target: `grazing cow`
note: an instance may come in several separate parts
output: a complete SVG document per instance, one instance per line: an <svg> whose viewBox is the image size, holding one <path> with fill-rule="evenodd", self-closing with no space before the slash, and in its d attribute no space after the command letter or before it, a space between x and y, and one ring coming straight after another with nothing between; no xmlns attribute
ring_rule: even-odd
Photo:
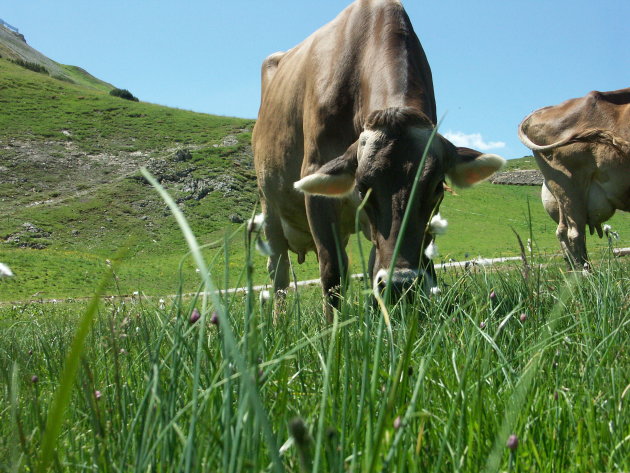
<svg viewBox="0 0 630 473"><path fill-rule="evenodd" d="M519 126L519 138L532 151L543 174L542 199L545 209L558 224L556 234L570 266L580 268L589 268L585 237L585 229L588 224L591 235L596 230L601 239L603 234L601 224L610 218L616 210L630 211L630 88L609 92L591 92L584 97L568 100L558 105L539 109L525 118Z"/></svg>
<svg viewBox="0 0 630 473"><path fill-rule="evenodd" d="M396 0L357 0L332 21L290 50L273 54L263 62L261 106L253 134L254 159L265 222L264 227L271 254L267 265L277 292L289 286L288 250L296 252L300 264L311 249L317 253L328 321L338 301L334 293L347 266L345 247L351 233L355 233L355 216L359 202L371 192L360 218L361 229L374 245L370 259L372 276L394 267L392 286L400 289L428 273L428 287L435 285L433 264L423 253L433 236L425 233L429 220L442 199L445 174L458 186L468 186L490 175L503 165L503 158L455 146L439 134L432 142L419 181L419 192L412 203L409 196L424 151L436 122L436 110L431 72L424 51L400 2ZM412 216L404 234L398 259L391 261L405 210L409 205Z"/></svg>

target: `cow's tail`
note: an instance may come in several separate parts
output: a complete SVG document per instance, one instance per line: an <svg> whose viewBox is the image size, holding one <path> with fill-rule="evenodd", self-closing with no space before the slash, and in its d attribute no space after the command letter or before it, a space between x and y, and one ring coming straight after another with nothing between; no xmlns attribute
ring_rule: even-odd
<svg viewBox="0 0 630 473"><path fill-rule="evenodd" d="M518 134L519 138L524 145L533 151L537 151L542 152L552 150L565 145L576 143L590 143L603 145L611 147L621 154L627 154L630 150L630 142L612 132L614 131L595 128L587 129L581 132L572 134L554 143L547 145L539 145L531 141L524 130L529 119L535 112L533 112L524 119L520 124L518 128Z"/></svg>

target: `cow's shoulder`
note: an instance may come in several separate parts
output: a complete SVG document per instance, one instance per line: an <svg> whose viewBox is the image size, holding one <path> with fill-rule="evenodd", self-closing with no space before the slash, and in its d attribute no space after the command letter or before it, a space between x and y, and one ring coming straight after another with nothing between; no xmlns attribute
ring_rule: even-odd
<svg viewBox="0 0 630 473"><path fill-rule="evenodd" d="M270 55L264 59L261 68L261 80L262 94L264 94L269 84L273 78L280 62L286 53L282 51L280 51Z"/></svg>

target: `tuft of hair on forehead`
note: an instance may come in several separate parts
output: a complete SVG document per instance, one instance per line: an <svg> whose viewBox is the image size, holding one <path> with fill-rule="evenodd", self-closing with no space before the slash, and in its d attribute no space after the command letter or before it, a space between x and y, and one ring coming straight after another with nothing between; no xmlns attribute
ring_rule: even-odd
<svg viewBox="0 0 630 473"><path fill-rule="evenodd" d="M430 119L421 111L410 107L393 107L374 111L367 117L364 128L373 130L376 129L385 129L399 134L409 127L432 128L435 126Z"/></svg>

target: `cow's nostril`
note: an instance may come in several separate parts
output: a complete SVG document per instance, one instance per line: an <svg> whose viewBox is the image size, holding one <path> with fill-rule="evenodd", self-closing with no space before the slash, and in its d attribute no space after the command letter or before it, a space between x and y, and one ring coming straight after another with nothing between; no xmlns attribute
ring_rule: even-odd
<svg viewBox="0 0 630 473"><path fill-rule="evenodd" d="M393 294L399 297L409 291L409 290L417 280L418 274L417 270L399 270L394 272L391 283Z"/></svg>
<svg viewBox="0 0 630 473"><path fill-rule="evenodd" d="M395 270L392 276L390 284L392 295L397 298L401 297L405 292L409 290L417 279L418 275L418 270L404 269L406 270ZM380 269L375 276L373 282L373 289L376 293L380 293L386 288L388 280L388 272L384 269Z"/></svg>

